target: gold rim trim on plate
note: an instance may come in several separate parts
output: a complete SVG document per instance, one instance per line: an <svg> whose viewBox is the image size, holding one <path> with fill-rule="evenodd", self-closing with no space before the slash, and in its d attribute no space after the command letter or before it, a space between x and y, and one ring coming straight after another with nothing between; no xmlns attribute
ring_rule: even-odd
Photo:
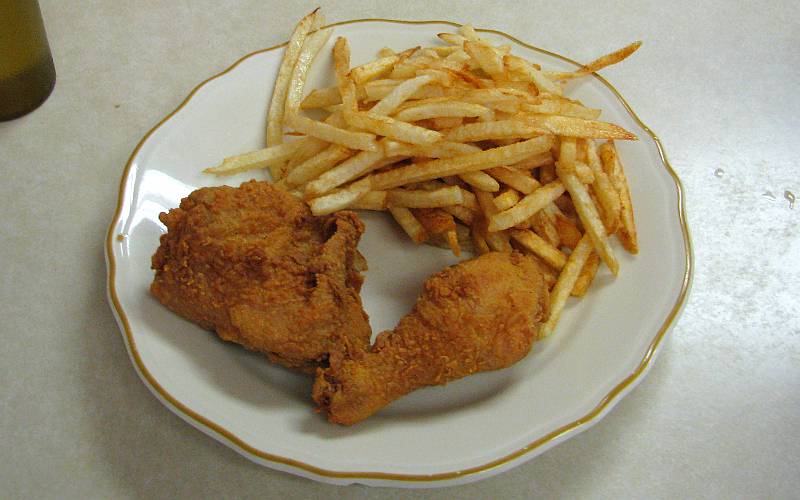
<svg viewBox="0 0 800 500"><path fill-rule="evenodd" d="M685 203L682 183L670 164L660 140L652 130L643 123L617 89L596 72L591 75L613 92L633 119L654 141L663 165L675 183L677 192L678 216L684 240L685 260L686 265L680 292L672 309L650 344L643 358L636 369L604 396L592 410L582 417L551 432L515 451L485 464L456 471L424 475L377 472L348 472L323 469L309 464L256 449L228 430L200 415L179 401L162 387L147 369L142 361L131 332L130 324L120 303L115 287L116 263L113 251L114 230L121 214L124 193L129 171L134 159L143 145L152 134L185 106L199 90L209 82L230 72L245 60L255 55L272 51L285 46L286 42L278 45L252 52L240 58L226 69L198 84L176 109L162 119L142 137L129 158L121 177L116 210L108 230L106 240L106 251L108 262L108 294L122 326L131 357L134 361L139 372L155 392L177 411L192 420L195 426L204 427L225 439L235 449L263 460L295 468L322 477L342 479L362 479L419 482L450 480L487 472L521 457L595 420L646 371L666 333L678 315L685 302L691 282L694 267L691 240L685 213ZM335 22L324 27L330 27L369 22L381 22L416 25L441 24L457 27L463 26L453 21L431 20L412 21L374 18ZM496 34L532 51L551 56L581 68L580 63L559 54L530 45L509 34L494 29L475 29L479 32Z"/></svg>

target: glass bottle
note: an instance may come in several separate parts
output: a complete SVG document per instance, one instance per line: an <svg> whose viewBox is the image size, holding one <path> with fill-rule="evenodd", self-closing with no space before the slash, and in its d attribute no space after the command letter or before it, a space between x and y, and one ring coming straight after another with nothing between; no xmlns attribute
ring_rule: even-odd
<svg viewBox="0 0 800 500"><path fill-rule="evenodd" d="M45 101L50 94L55 83L55 70L39 6L37 0L0 0L0 122L19 117L35 109Z"/></svg>

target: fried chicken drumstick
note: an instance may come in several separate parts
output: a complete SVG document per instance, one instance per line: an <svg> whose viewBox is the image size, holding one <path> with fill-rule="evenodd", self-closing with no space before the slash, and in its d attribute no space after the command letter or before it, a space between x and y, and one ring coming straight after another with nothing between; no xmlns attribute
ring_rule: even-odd
<svg viewBox="0 0 800 500"><path fill-rule="evenodd" d="M330 367L318 369L312 397L331 422L347 425L354 424L366 418L395 399L423 386L443 384L477 372L505 368L524 357L537 337L539 326L548 314L549 298L546 282L536 258L518 253L498 253L494 252L450 267L428 278L412 312L403 318L394 330L381 333L370 350L346 349L332 352L329 361Z"/></svg>
<svg viewBox="0 0 800 500"><path fill-rule="evenodd" d="M364 228L355 213L345 211L325 217L313 217L304 202L263 182L250 181L235 189L227 186L198 189L182 200L180 207L158 216L168 229L152 259L155 278L151 286L151 293L171 310L207 329L215 330L222 339L238 343L288 367L309 373L326 360L333 347L341 345L368 349L371 330L358 294L363 280L359 272L366 265L356 247Z"/></svg>

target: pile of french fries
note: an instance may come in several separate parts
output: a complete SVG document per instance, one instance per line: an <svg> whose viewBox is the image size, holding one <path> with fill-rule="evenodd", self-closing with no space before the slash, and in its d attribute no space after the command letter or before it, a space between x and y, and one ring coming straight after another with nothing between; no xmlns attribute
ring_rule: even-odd
<svg viewBox="0 0 800 500"><path fill-rule="evenodd" d="M434 241L448 245L457 256L466 243L476 252L520 250L538 255L558 276L551 291L551 315L542 330L542 337L552 332L569 296L584 296L602 262L617 276L619 265L608 239L615 234L627 251L637 254L638 244L629 189L614 140L635 140L636 136L616 125L598 120L601 111L564 96L564 83L625 59L641 45L637 42L572 72L552 72L511 53L509 45L492 45L469 26L437 35L444 44L403 50L381 49L376 60L351 68L348 39L338 38L332 48L336 86L305 92L305 81L314 59L332 36L319 9L300 20L289 42L278 74L268 114L267 148L226 159L207 173L228 174L268 167L276 186L305 199L316 216L344 209L387 210L414 242ZM309 117L311 110L324 119Z"/></svg>

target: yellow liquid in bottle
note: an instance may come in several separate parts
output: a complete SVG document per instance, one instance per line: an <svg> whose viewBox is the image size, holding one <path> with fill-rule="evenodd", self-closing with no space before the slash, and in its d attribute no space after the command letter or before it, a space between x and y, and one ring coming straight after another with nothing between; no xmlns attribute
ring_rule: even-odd
<svg viewBox="0 0 800 500"><path fill-rule="evenodd" d="M42 19L37 0L0 0L0 121L8 120L24 115L42 104L51 92L55 82L55 70Z"/></svg>

